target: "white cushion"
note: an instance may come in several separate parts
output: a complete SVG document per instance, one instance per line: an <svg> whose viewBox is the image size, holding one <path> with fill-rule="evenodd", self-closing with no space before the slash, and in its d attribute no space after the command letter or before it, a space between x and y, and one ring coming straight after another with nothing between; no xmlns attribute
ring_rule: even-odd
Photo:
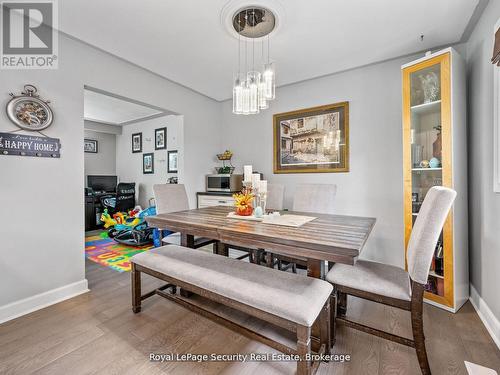
<svg viewBox="0 0 500 375"><path fill-rule="evenodd" d="M277 270L222 256L188 248L173 245L169 245L138 254L131 258L133 262L184 282L188 283L266 312L306 326L312 326L330 295L333 289L330 284L322 280Z"/></svg>
<svg viewBox="0 0 500 375"><path fill-rule="evenodd" d="M358 260L354 266L341 264L336 263L328 273L325 279L335 285L339 285L384 296L390 297L407 301L411 301L411 288L409 274L403 269L393 266L380 263L363 260Z"/></svg>

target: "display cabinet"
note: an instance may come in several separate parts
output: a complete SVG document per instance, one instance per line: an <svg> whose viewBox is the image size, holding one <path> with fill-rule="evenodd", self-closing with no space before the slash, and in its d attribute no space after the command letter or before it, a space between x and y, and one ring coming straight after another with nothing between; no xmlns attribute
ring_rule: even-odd
<svg viewBox="0 0 500 375"><path fill-rule="evenodd" d="M430 188L437 185L449 187L457 191L457 198L445 224L435 251L426 288L425 301L456 313L469 297L468 265L467 186L466 107L465 67L461 57L453 48L448 48L402 66L403 100L404 221L405 227L405 250L408 244L413 225L418 216L421 204Z"/></svg>

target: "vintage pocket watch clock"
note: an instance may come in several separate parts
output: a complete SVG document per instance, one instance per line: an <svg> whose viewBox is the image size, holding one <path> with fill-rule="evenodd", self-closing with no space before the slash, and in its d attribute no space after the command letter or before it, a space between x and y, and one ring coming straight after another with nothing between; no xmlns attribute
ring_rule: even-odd
<svg viewBox="0 0 500 375"><path fill-rule="evenodd" d="M36 94L37 88L32 85L25 85L24 90L18 97L11 93L12 98L8 103L6 109L8 117L15 125L24 130L33 131L39 131L45 129L51 125L54 117L53 112L49 105L48 106L49 101L44 101Z"/></svg>

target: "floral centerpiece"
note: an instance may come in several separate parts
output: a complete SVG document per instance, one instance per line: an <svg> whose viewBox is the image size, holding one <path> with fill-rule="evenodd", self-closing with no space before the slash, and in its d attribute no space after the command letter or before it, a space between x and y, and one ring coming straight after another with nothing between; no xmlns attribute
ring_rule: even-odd
<svg viewBox="0 0 500 375"><path fill-rule="evenodd" d="M233 194L234 201L235 199L236 214L242 216L248 216L252 215L253 211L253 201L255 196L251 189L245 189L240 193Z"/></svg>

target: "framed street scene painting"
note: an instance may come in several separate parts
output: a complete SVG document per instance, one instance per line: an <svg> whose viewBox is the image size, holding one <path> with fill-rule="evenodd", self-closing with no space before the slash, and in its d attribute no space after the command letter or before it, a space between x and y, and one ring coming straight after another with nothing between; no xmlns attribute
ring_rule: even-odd
<svg viewBox="0 0 500 375"><path fill-rule="evenodd" d="M273 152L274 166L274 173L314 173L349 172L349 102L332 104L273 115L274 148Z"/></svg>

